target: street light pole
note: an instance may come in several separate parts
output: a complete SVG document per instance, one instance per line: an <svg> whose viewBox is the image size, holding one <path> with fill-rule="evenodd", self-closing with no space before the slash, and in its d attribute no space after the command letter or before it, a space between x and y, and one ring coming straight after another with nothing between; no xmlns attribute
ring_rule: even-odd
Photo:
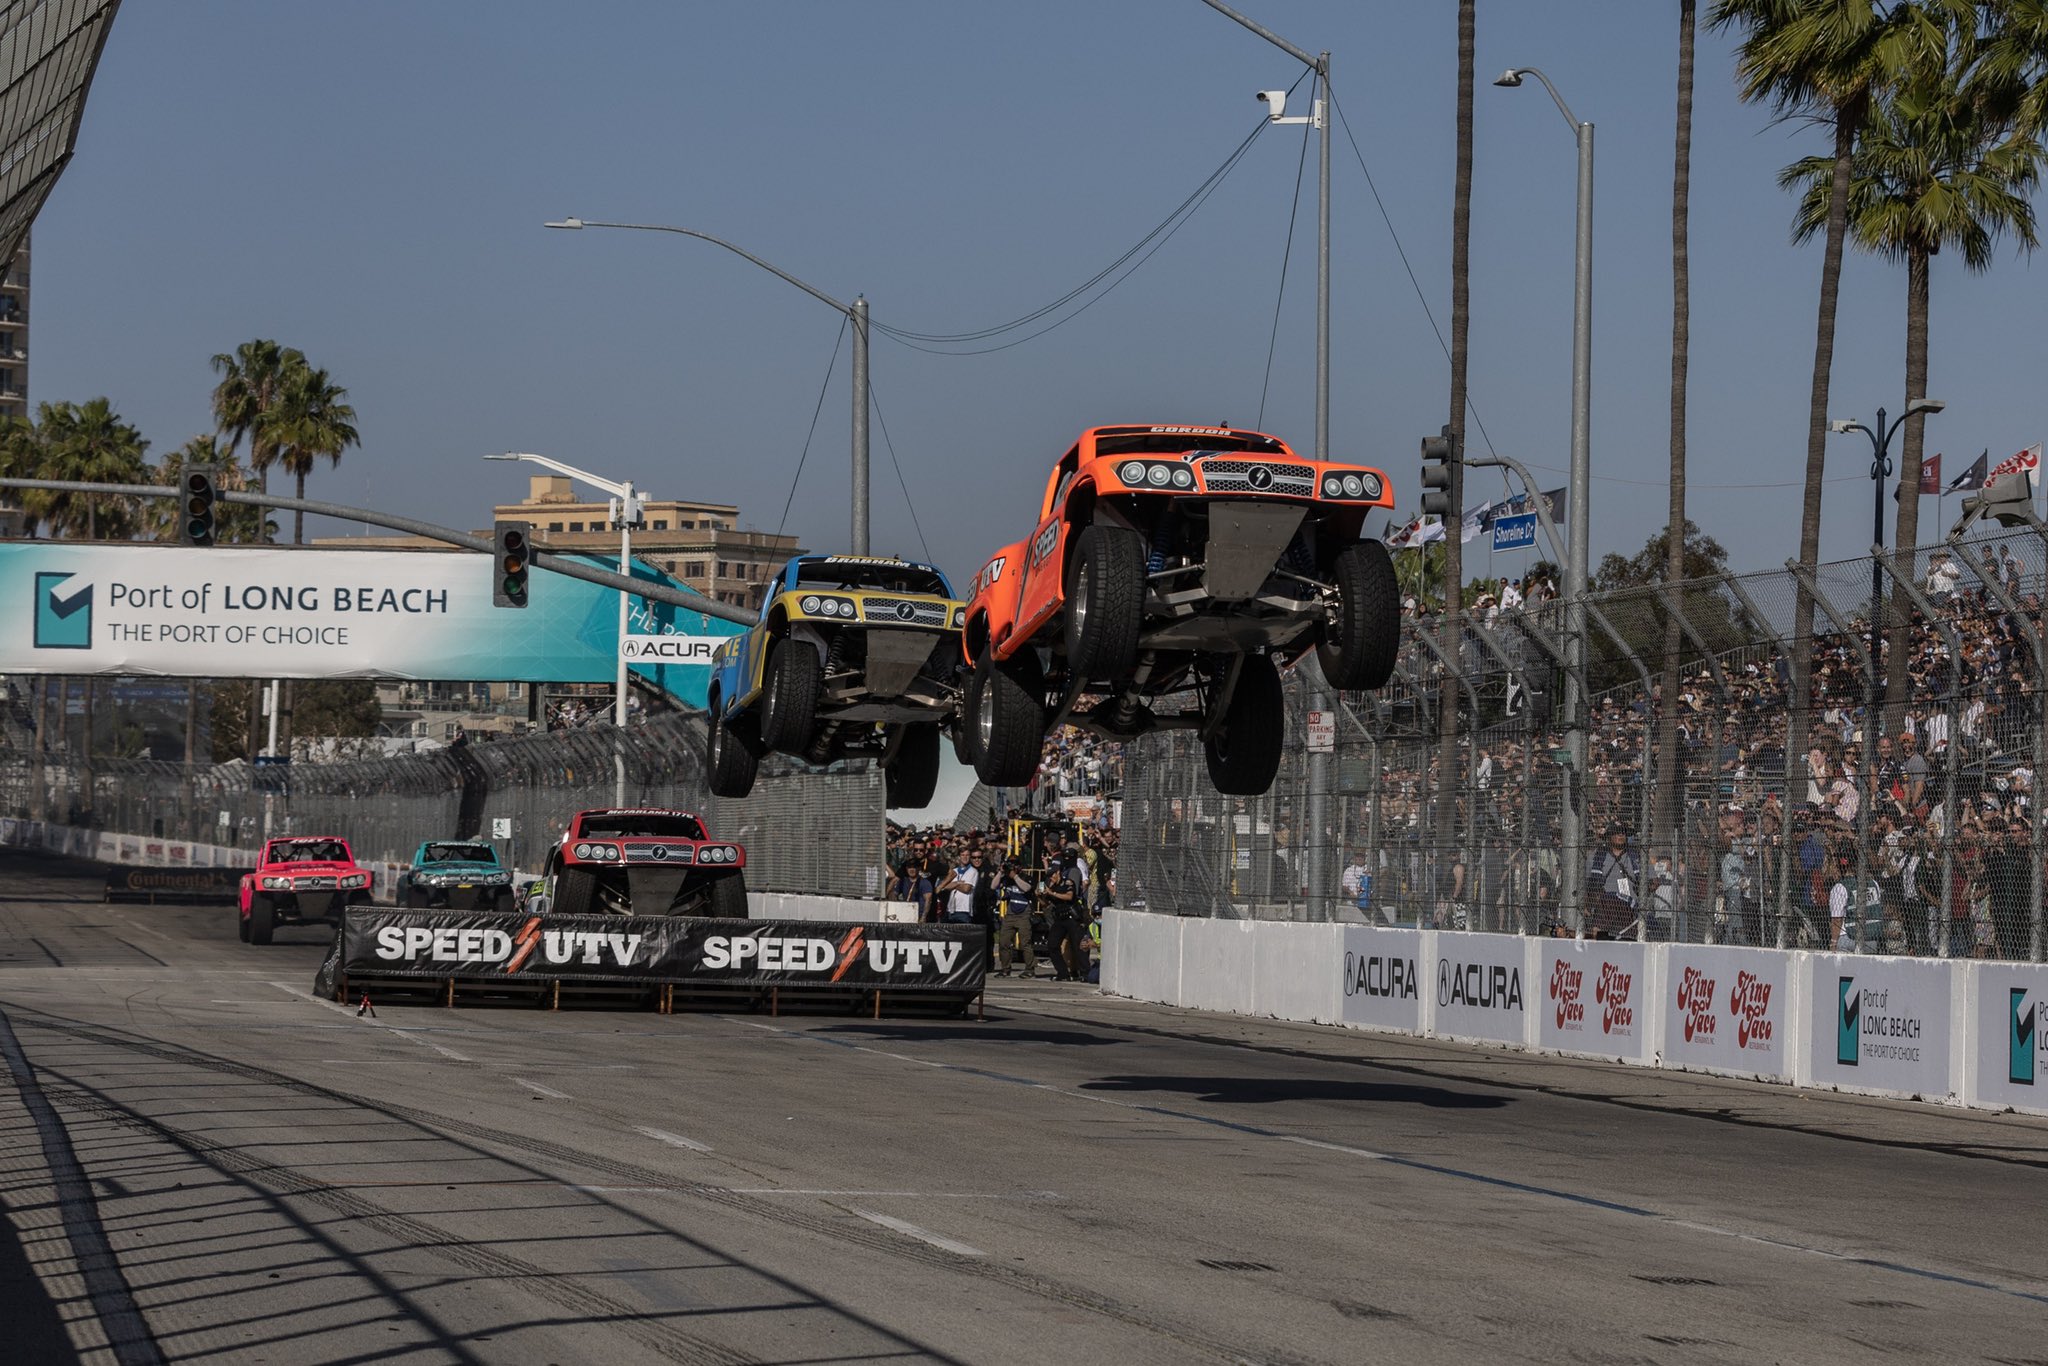
<svg viewBox="0 0 2048 1366"><path fill-rule="evenodd" d="M540 465L603 490L612 497L613 515L621 535L620 576L631 579L631 529L641 518L642 504L631 482L617 483L536 453L507 453L483 456L486 460L517 461ZM631 594L622 588L619 597L617 665L615 679L615 805L622 807L626 804L627 778L624 735L628 722L628 667L623 647L629 630Z"/></svg>
<svg viewBox="0 0 2048 1366"><path fill-rule="evenodd" d="M597 221L571 217L544 223L549 228L579 230L587 227L671 233L699 239L726 249L814 297L850 320L853 333L852 364L852 411L851 454L852 498L851 553L867 555L870 546L868 369L869 365L869 334L868 303L860 296L849 306L735 244L707 233L677 226Z"/></svg>
<svg viewBox="0 0 2048 1366"><path fill-rule="evenodd" d="M1548 91L1574 135L1577 151L1577 189L1570 471L1567 506L1570 529L1565 574L1567 672L1564 715L1568 767L1563 827L1565 876L1561 880L1561 908L1568 923L1582 928L1585 887L1585 802L1588 774L1587 700L1581 688L1586 658L1590 528L1590 391L1592 300L1594 124L1577 119L1547 76L1534 67L1511 68L1494 82L1500 87L1520 87L1523 76L1534 76Z"/></svg>
<svg viewBox="0 0 2048 1366"><path fill-rule="evenodd" d="M1330 52L1312 55L1218 0L1204 0L1211 7L1309 67L1317 75L1311 114L1306 118L1283 118L1277 106L1270 115L1274 123L1307 123L1319 133L1318 264L1316 344L1315 457L1320 462L1329 459L1329 368L1331 248ZM1308 789L1306 806L1308 873L1306 889L1308 919L1334 919L1330 897L1329 800L1334 772L1334 754L1312 751L1308 756ZM1332 713L1335 701L1312 653L1304 658L1302 670L1310 686L1309 709Z"/></svg>
<svg viewBox="0 0 2048 1366"><path fill-rule="evenodd" d="M1887 427L1885 408L1878 408L1875 430L1855 420L1831 420L1830 430L1840 435L1859 430L1872 444L1873 520L1871 590L1868 611L1867 696L1862 735L1862 772L1858 796L1858 883L1850 912L1854 917L1853 941L1857 952L1861 952L1869 891L1868 861L1870 850L1867 836L1877 790L1876 739L1883 722L1885 687L1881 642L1883 601L1882 556L1884 541L1883 488L1893 469L1888 442L1909 417L1921 413L1937 413L1946 406L1940 401L1922 398L1910 401L1906 410ZM1900 490L1900 497L1919 496L1918 490Z"/></svg>

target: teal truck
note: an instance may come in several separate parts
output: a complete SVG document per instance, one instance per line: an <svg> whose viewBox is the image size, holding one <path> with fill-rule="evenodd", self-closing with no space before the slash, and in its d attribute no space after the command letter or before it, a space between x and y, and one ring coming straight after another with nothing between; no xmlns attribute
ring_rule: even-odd
<svg viewBox="0 0 2048 1366"><path fill-rule="evenodd" d="M401 907L491 910L510 914L515 908L512 872L500 862L495 847L486 841L423 841L414 855L411 868L398 879L396 901Z"/></svg>

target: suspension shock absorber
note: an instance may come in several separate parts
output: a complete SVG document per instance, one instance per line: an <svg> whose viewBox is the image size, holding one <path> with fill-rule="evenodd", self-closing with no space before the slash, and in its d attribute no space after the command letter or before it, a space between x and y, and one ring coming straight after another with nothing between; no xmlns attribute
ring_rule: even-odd
<svg viewBox="0 0 2048 1366"><path fill-rule="evenodd" d="M1139 704L1141 691L1148 681L1156 663L1156 654L1148 650L1141 655L1129 684L1118 696L1112 715L1113 728L1120 731L1128 729L1135 721Z"/></svg>
<svg viewBox="0 0 2048 1366"><path fill-rule="evenodd" d="M1170 509L1167 514L1159 517L1152 528L1151 543L1147 558L1147 574L1157 574L1165 568L1172 545L1172 515Z"/></svg>

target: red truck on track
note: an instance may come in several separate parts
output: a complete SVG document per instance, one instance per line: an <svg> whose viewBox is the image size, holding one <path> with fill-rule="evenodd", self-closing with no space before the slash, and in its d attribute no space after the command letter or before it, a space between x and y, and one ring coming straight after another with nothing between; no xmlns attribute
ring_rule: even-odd
<svg viewBox="0 0 2048 1366"><path fill-rule="evenodd" d="M684 811L653 808L594 809L576 814L545 867L550 913L565 915L604 914L679 915L745 918L748 914L743 845L710 837L698 816Z"/></svg>
<svg viewBox="0 0 2048 1366"><path fill-rule="evenodd" d="M347 841L339 836L288 836L266 841L255 870L241 877L239 891L239 928L241 941L262 945L271 943L276 926L310 924L339 925L346 905L371 902L371 875L357 864Z"/></svg>

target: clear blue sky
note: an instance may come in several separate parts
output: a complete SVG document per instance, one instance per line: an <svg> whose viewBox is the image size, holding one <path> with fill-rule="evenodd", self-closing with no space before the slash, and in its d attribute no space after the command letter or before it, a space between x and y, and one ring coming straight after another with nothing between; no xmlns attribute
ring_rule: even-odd
<svg viewBox="0 0 2048 1366"><path fill-rule="evenodd" d="M482 4L183 0L123 6L100 67L74 160L35 227L32 399L108 397L164 451L208 427L209 356L258 335L298 346L351 390L365 444L311 491L472 527L525 487L516 467L481 465L484 452L527 449L633 479L654 494L738 502L748 524L776 527L835 342L832 311L735 257L683 237L541 228L562 215L682 224L729 238L841 299L865 293L877 319L924 332L963 332L1034 310L1119 256L1214 169L1260 118L1254 91L1293 84L1298 64L1196 0ZM1597 131L1593 553L1636 550L1665 518L1675 4L1621 0L1479 6L1471 394L1496 445L1563 478L1568 448L1574 147L1542 89L1487 84L1506 65L1540 65ZM992 356L927 356L876 336L872 382L935 559L963 580L995 545L1025 532L1048 466L1082 426L1127 420L1256 423L1302 130L1266 131L1219 194L1126 284L1054 333ZM1726 41L1701 34L1693 171L1692 514L1745 568L1775 565L1795 550L1819 249L1791 247L1777 168L1826 140L1736 101ZM1337 96L1432 309L1448 329L1456 10L1447 0L1244 0L1241 7L1303 48L1332 50ZM1448 366L1342 132L1336 150L1332 449L1386 468L1412 508L1419 437L1446 419ZM2044 437L2039 277L2009 248L1985 278L1934 262L1932 392L1950 406L1929 424L1929 453L2004 455ZM1836 367L1837 415L1901 406L1904 270L1861 256L1846 269ZM1306 448L1313 438L1312 158L1263 425ZM847 372L842 354L788 523L812 548L840 548L846 537ZM1834 437L1823 554L1850 555L1869 540L1868 444ZM874 548L920 552L880 426L875 430Z"/></svg>

